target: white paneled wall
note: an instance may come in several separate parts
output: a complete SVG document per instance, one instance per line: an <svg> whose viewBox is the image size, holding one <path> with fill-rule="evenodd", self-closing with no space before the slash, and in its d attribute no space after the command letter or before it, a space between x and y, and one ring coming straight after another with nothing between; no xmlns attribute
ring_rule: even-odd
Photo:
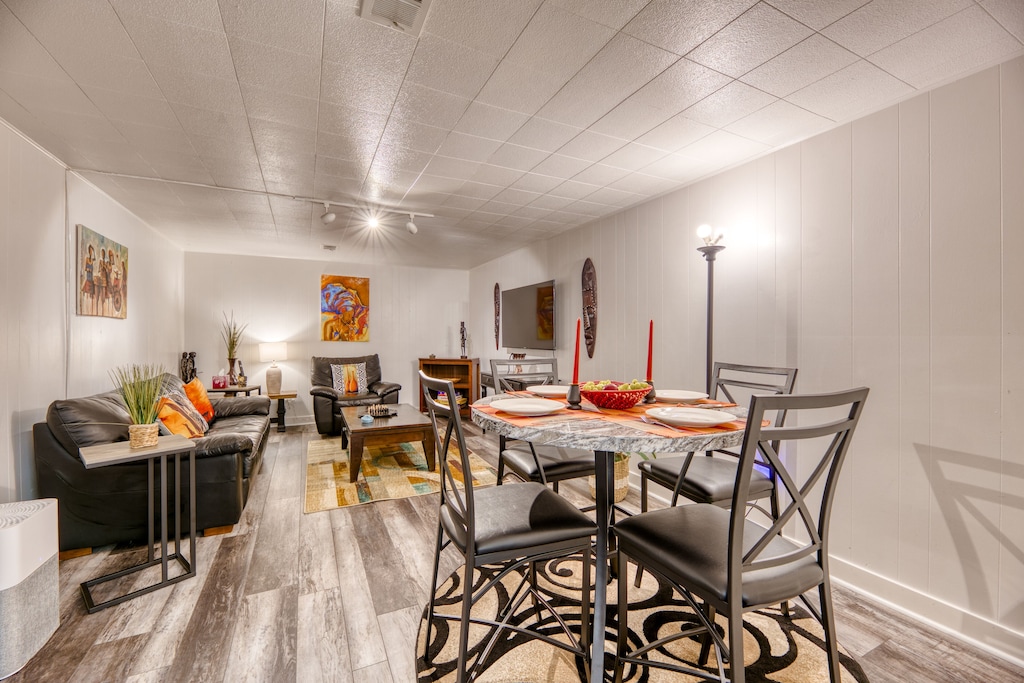
<svg viewBox="0 0 1024 683"><path fill-rule="evenodd" d="M44 419L47 406L55 399L89 394L112 388L107 370L119 364L136 361L170 364L182 337L182 252L92 186L65 171L64 167L0 122L0 253L4 258L0 315L6 331L0 337L5 382L0 389L0 409L7 418L0 423L0 502L30 499L37 495L32 452L32 425ZM76 224L81 223L129 247L130 264L128 317L124 320L76 316L75 290Z"/></svg>
<svg viewBox="0 0 1024 683"><path fill-rule="evenodd" d="M831 541L835 576L1015 659L1024 657L1024 390L1024 62L1021 58L943 87L715 177L548 240L546 269L536 269L536 251L515 253L474 270L470 275L471 309L476 315L490 297L494 273L523 273L524 280L558 279L558 359L571 365L572 331L581 306L580 271L584 258L592 257L598 273L599 335L594 360L583 359L581 378L629 378L643 372L647 319L656 320L655 381L662 387L697 388L703 386L706 270L694 231L702 222L726 229L725 248L716 261L716 358L726 361L797 366L797 390L809 393L866 384L872 391L837 498Z"/></svg>
<svg viewBox="0 0 1024 683"><path fill-rule="evenodd" d="M287 341L289 359L277 362L282 371L282 388L297 390L297 398L288 402L288 424L313 423L309 373L311 356L356 356L377 353L380 357L383 379L401 384L400 402L418 405L418 358L434 354L439 357L459 357L459 322L468 320L468 272L454 270L353 264L192 253L185 256L186 337L180 351L196 351L196 367L205 383L226 365L226 350L220 334L224 315L233 313L236 322L247 325L238 355L252 384L265 384L265 372L269 364L259 362L258 342ZM370 278L370 342L320 342L319 309L320 281L323 274ZM469 352L477 356L479 339L473 337Z"/></svg>

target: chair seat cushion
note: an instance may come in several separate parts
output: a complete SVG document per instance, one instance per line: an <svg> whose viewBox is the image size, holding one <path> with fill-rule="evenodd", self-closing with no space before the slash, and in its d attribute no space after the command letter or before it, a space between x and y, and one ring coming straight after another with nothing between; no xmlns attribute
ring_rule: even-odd
<svg viewBox="0 0 1024 683"><path fill-rule="evenodd" d="M693 456L680 490L680 495L695 501L705 503L718 503L731 500L737 474L738 461L732 458L708 457L697 452ZM638 467L655 481L666 488L674 489L687 456L658 458L641 462ZM773 482L760 468L756 467L752 470L750 486L750 499L767 497L773 489Z"/></svg>
<svg viewBox="0 0 1024 683"><path fill-rule="evenodd" d="M726 600L728 537L731 511L713 505L692 504L632 516L617 523L614 528L623 552L638 563L674 579L701 597L720 602ZM795 597L818 585L824 578L813 554L782 566L744 572L742 590L744 607L756 607ZM760 555L759 559L775 557L801 547L780 536L775 536ZM744 553L763 535L765 528L746 519L744 535Z"/></svg>
<svg viewBox="0 0 1024 683"><path fill-rule="evenodd" d="M538 459L548 481L555 481L591 475L595 473L595 458L593 452L579 449L561 448L546 446L536 446L537 460L535 460L528 446L518 447L503 450L501 455L508 467L523 479L540 482L541 478L537 465Z"/></svg>
<svg viewBox="0 0 1024 683"><path fill-rule="evenodd" d="M580 543L586 545L596 530L596 524L565 499L542 485L534 482L524 482L492 487L474 489L476 555L498 554L505 558L514 558L532 554L539 546ZM450 509L442 504L440 520L448 535L459 548L465 551L466 537L463 525L455 519Z"/></svg>

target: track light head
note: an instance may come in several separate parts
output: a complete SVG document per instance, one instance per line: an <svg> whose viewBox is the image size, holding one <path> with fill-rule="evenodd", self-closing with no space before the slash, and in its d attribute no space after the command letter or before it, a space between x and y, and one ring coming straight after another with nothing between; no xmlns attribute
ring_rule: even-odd
<svg viewBox="0 0 1024 683"><path fill-rule="evenodd" d="M336 218L336 214L330 210L330 206L328 202L324 202L324 206L325 212L321 217L322 223L326 225L334 222Z"/></svg>
<svg viewBox="0 0 1024 683"><path fill-rule="evenodd" d="M413 235L417 234L418 230L418 226L414 222L414 214L410 214L410 219L405 225L408 232Z"/></svg>

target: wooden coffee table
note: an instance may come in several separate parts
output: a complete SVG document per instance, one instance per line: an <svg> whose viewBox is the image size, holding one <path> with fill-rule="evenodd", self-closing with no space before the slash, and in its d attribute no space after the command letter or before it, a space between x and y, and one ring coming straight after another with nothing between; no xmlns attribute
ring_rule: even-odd
<svg viewBox="0 0 1024 683"><path fill-rule="evenodd" d="M388 409L398 412L396 416L375 418L373 424L363 425L359 419L366 413L368 406L349 407L341 408L349 441L350 475L350 483L357 481L364 448L370 446L396 445L402 443L420 441L423 445L428 467L432 471L436 469L435 442L432 424L428 418L412 406L404 404L388 404Z"/></svg>

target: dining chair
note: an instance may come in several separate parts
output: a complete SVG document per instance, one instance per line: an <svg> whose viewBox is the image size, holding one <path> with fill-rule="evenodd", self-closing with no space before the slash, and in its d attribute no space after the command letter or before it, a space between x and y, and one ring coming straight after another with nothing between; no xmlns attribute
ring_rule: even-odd
<svg viewBox="0 0 1024 683"><path fill-rule="evenodd" d="M649 659L648 652L680 638L702 635L706 640L697 664L704 667L712 644L717 658L718 680L744 683L743 616L746 612L799 597L823 627L831 683L840 683L840 670L830 586L828 545L830 517L839 477L868 392L864 387L832 393L804 395L756 395L752 397L730 509L707 503L666 508L629 517L614 526L620 567L626 567L630 558L671 585L694 611L696 625L627 653L627 628L618 629L615 682L621 682L625 663L662 668L715 680L711 674L684 665ZM789 504L765 527L744 516L757 464L770 463ZM761 426L765 415L773 410L794 412L798 426ZM618 624L628 624L628 581L619 581ZM716 611L729 619L724 638L714 623ZM806 593L817 588L819 608L807 599ZM727 661L731 672L727 680L724 669Z"/></svg>
<svg viewBox="0 0 1024 683"><path fill-rule="evenodd" d="M550 483L556 493L560 481L595 475L595 460L593 452L587 450L537 445L527 442L517 442L504 436L499 436L499 450L497 481L501 486L506 475L506 468L524 481L533 481L546 485ZM532 378L535 385L555 384L558 380L556 359L551 358L533 358L517 360L490 360L492 376L498 392L515 391L522 382L516 382L516 378ZM514 372L517 365L525 369L523 373Z"/></svg>
<svg viewBox="0 0 1024 683"><path fill-rule="evenodd" d="M469 455L458 408L437 401L438 391L453 396L453 382L430 377L420 371L419 375L429 418L432 422L441 479L440 506L426 634L426 660L430 658L431 636L434 618L460 622L457 668L457 682L472 681L481 670L501 633L511 631L537 638L580 657L589 674L588 648L591 578L591 544L597 525L570 503L550 489L536 482L523 482L500 487L479 488L473 484ZM580 630L578 636L536 587L536 563L549 559L577 555L582 554ZM462 608L459 616L440 614L434 611L441 551L451 544L463 554ZM472 615L472 607L511 572L520 572L522 576L517 588L509 594L507 606L492 618ZM548 610L567 637L566 643L547 634L553 624L545 624L544 632L510 620L527 596L532 596L539 624L541 605ZM488 626L493 631L471 666L467 660L470 623ZM488 565L501 565L499 569L478 586L473 581L474 571Z"/></svg>

